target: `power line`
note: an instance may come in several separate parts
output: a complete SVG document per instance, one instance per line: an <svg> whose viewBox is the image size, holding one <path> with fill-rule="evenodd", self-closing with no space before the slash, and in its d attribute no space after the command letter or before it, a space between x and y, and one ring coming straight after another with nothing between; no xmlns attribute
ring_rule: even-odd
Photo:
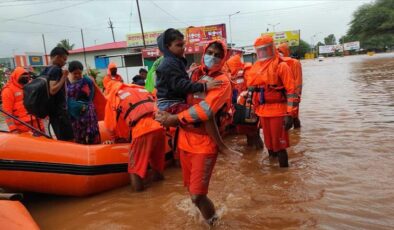
<svg viewBox="0 0 394 230"><path fill-rule="evenodd" d="M169 16L173 18L180 23L185 25L188 26L186 23L183 23L185 22L179 19L173 15L171 14L167 11L162 8L153 1L148 1L150 2L158 8Z"/></svg>
<svg viewBox="0 0 394 230"><path fill-rule="evenodd" d="M17 21L17 20L26 18L40 15L48 13L50 13L63 10L69 8L84 4L86 4L95 0L89 0L82 2L78 3L63 7L59 8L55 8L50 10L44 11L37 13L32 14L19 17L13 18L4 19L6 20L1 22L4 22L2 23L12 21Z"/></svg>

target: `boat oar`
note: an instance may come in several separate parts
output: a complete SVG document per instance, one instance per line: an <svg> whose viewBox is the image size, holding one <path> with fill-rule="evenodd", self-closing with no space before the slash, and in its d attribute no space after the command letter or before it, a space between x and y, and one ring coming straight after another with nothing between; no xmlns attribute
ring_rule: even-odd
<svg viewBox="0 0 394 230"><path fill-rule="evenodd" d="M23 198L23 194L19 193L0 193L0 200L4 200L21 201Z"/></svg>
<svg viewBox="0 0 394 230"><path fill-rule="evenodd" d="M23 121L22 121L18 118L1 109L0 108L0 112L4 113L4 114L13 119L17 121L23 125L29 128L35 132L50 139L51 139L51 137L45 133L41 131L29 124Z"/></svg>

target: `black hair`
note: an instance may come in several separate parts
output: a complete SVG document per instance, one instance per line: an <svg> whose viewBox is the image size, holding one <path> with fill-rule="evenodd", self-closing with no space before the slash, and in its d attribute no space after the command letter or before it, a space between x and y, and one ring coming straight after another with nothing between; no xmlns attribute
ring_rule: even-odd
<svg viewBox="0 0 394 230"><path fill-rule="evenodd" d="M75 60L75 61L70 62L68 67L68 71L70 72L74 72L75 70L79 70L83 71L84 68L83 67L82 63L78 61Z"/></svg>
<svg viewBox="0 0 394 230"><path fill-rule="evenodd" d="M61 47L55 47L55 49L54 47L50 53L50 57L54 57L58 55L62 56L64 55L68 56L69 54L69 53L65 48Z"/></svg>
<svg viewBox="0 0 394 230"><path fill-rule="evenodd" d="M177 29L169 28L164 33L164 43L166 46L170 46L172 42L178 40L182 40L184 39L184 35L178 30Z"/></svg>
<svg viewBox="0 0 394 230"><path fill-rule="evenodd" d="M225 55L225 51L223 45L219 42L215 42L211 43L208 47L212 47L212 48L220 50L223 55Z"/></svg>
<svg viewBox="0 0 394 230"><path fill-rule="evenodd" d="M144 73L148 73L148 71L146 69L142 68L140 68L139 72L140 74L144 72Z"/></svg>

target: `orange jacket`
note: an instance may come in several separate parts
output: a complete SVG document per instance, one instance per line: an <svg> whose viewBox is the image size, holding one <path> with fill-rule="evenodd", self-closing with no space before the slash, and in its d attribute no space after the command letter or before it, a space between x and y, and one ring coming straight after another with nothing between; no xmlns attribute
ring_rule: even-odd
<svg viewBox="0 0 394 230"><path fill-rule="evenodd" d="M105 108L105 112L104 125L113 135L113 139L117 138L121 138L128 139L131 131L132 138L136 138L159 129L163 129L159 122L154 121L152 117L148 116L139 119L135 126L131 127L121 114L117 120L117 110L120 103L122 99L120 98L119 91L124 90L135 90L137 94L140 89L147 92L144 87L132 84L126 84L114 81L109 84L111 90L107 98L107 103ZM125 97L124 100L130 100L130 97Z"/></svg>
<svg viewBox="0 0 394 230"><path fill-rule="evenodd" d="M283 43L279 45L278 49L283 55L282 59L287 63L292 71L295 81L296 92L299 97L301 97L302 91L302 83L303 79L302 74L302 69L300 61L296 59L292 58L290 58L290 50L287 44L288 43Z"/></svg>
<svg viewBox="0 0 394 230"><path fill-rule="evenodd" d="M197 104L195 104L187 110L184 111L178 114L178 118L182 125L184 125L206 121L214 118L215 114L226 105L229 106L231 103L231 84L229 78L229 76L221 71L225 61L223 57L220 68L214 69L207 71L203 61L199 69L193 72L192 80L195 81L205 75L210 76L216 80L220 80L223 82L222 87L208 91L203 100ZM218 152L216 144L212 138L205 134L199 134L189 131L185 128L181 128L179 133L178 144L179 149L192 153L203 154L210 154ZM226 47L224 43L220 42L223 47L226 53ZM211 41L204 50L204 55L208 46L212 43Z"/></svg>
<svg viewBox="0 0 394 230"><path fill-rule="evenodd" d="M264 93L265 103L261 104L259 98L254 98L258 105L256 109L256 114L262 117L273 117L289 115L295 116L298 104L298 96L295 92L295 81L291 70L287 64L281 60L277 51L276 50L275 56L269 59L257 61L252 67L250 71L247 74L246 78L248 86L258 87L264 89ZM272 37L266 35L257 39L255 43L255 47L265 45L269 43L273 43Z"/></svg>
<svg viewBox="0 0 394 230"><path fill-rule="evenodd" d="M294 78L295 84L295 93L300 97L301 97L302 91L303 76L302 75L302 68L301 64L299 60L287 57L282 57L281 59L289 66L292 72Z"/></svg>
<svg viewBox="0 0 394 230"><path fill-rule="evenodd" d="M116 64L112 62L108 65L107 74L103 79L104 94L105 96L109 94L109 91L112 89L109 89L109 82L114 81L123 82L123 81L122 77L118 74L116 76L112 76L110 70L113 68L117 68Z"/></svg>
<svg viewBox="0 0 394 230"><path fill-rule="evenodd" d="M9 82L5 86L2 91L2 100L3 104L2 106L4 111L9 113L20 119L20 120L30 124L36 127L38 127L37 121L33 116L29 115L25 108L23 104L23 86L18 83L19 78L25 73L27 74L26 70L21 67L17 67L11 75ZM20 123L9 117L5 119L10 131L18 130L20 132L26 132L31 130Z"/></svg>

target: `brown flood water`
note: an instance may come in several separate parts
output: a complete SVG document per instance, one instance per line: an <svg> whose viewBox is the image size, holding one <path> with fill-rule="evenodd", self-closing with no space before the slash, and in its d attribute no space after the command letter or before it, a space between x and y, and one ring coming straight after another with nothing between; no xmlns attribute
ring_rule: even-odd
<svg viewBox="0 0 394 230"><path fill-rule="evenodd" d="M235 148L245 153L244 157L220 156L211 180L209 196L215 202L221 221L212 229L393 229L394 223L394 81L394 54L369 56L360 56L326 59L322 62L314 61L303 61L304 79L304 92L301 107L301 119L303 127L300 131L291 131L291 140L292 146L289 150L290 169L279 169L277 163L268 161L267 153L247 148L245 139L241 136L229 137L226 141ZM179 169L171 168L165 172L166 180L152 185L148 190L142 193L132 193L129 186L87 198L70 198L51 196L39 196L28 199L26 203L29 210L42 229L207 229L198 212L193 206L182 184L182 176Z"/></svg>

